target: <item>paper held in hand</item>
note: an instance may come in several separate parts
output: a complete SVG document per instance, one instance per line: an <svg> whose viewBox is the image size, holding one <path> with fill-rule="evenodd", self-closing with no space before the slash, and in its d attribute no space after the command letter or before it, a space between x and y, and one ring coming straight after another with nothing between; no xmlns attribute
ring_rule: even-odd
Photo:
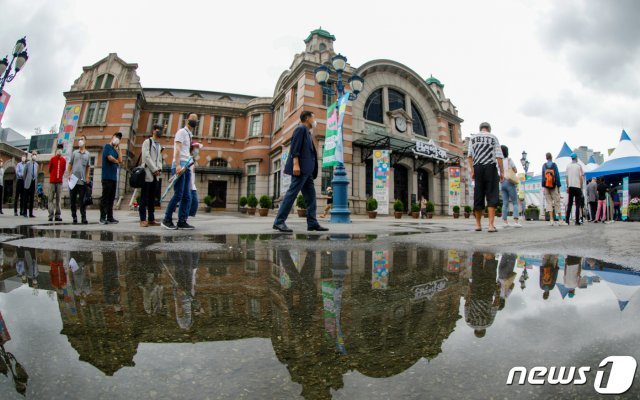
<svg viewBox="0 0 640 400"><path fill-rule="evenodd" d="M71 174L69 177L69 183L68 181L69 186L69 190L73 190L73 189L76 185L78 181L78 179L75 175Z"/></svg>

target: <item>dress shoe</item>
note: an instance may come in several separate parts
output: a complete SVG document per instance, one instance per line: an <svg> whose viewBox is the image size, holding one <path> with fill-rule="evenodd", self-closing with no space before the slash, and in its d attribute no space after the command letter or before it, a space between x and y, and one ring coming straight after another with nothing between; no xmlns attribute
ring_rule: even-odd
<svg viewBox="0 0 640 400"><path fill-rule="evenodd" d="M140 221L140 227L148 227L149 225L150 224L146 221Z"/></svg>
<svg viewBox="0 0 640 400"><path fill-rule="evenodd" d="M294 231L293 230L287 227L286 224L282 223L284 224L277 224L279 225L274 224L273 227L274 230L278 230L278 231L286 233L290 233Z"/></svg>
<svg viewBox="0 0 640 400"><path fill-rule="evenodd" d="M61 217L55 217L55 221L57 222L61 222L63 221Z"/></svg>
<svg viewBox="0 0 640 400"><path fill-rule="evenodd" d="M48 220L49 222L53 222L53 217L49 217Z"/></svg>
<svg viewBox="0 0 640 400"><path fill-rule="evenodd" d="M325 227L320 226L322 225L318 225L313 227L309 227L308 226L307 231L329 231L329 229Z"/></svg>
<svg viewBox="0 0 640 400"><path fill-rule="evenodd" d="M148 226L160 226L160 222L159 224L158 222L154 220L152 221L148 221Z"/></svg>

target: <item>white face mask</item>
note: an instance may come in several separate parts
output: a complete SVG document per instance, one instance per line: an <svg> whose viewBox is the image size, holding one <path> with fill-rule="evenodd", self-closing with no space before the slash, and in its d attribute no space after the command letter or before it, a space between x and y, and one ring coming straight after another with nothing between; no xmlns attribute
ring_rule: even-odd
<svg viewBox="0 0 640 400"><path fill-rule="evenodd" d="M118 138L114 138L112 141L112 143L115 147L116 146L119 144L120 140Z"/></svg>
<svg viewBox="0 0 640 400"><path fill-rule="evenodd" d="M81 147L84 147L85 143L84 140L79 140L78 144L80 148Z"/></svg>
<svg viewBox="0 0 640 400"><path fill-rule="evenodd" d="M33 155L32 158L33 161L36 161L37 157L38 156Z"/></svg>
<svg viewBox="0 0 640 400"><path fill-rule="evenodd" d="M26 161L26 157L24 156L21 158L22 162L25 162Z"/></svg>
<svg viewBox="0 0 640 400"><path fill-rule="evenodd" d="M317 121L314 120L312 124L312 128L316 128L317 126Z"/></svg>
<svg viewBox="0 0 640 400"><path fill-rule="evenodd" d="M58 149L56 152L56 155L60 156L62 154L62 150Z"/></svg>
<svg viewBox="0 0 640 400"><path fill-rule="evenodd" d="M199 155L199 151L201 150L198 149L194 149L193 152L192 151L194 157L198 155Z"/></svg>

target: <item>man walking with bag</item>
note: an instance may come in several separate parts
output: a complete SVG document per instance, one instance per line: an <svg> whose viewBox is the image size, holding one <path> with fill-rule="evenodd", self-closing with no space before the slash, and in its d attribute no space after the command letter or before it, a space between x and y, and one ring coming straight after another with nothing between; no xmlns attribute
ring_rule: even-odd
<svg viewBox="0 0 640 400"><path fill-rule="evenodd" d="M63 220L61 218L60 199L63 178L66 168L66 160L62 155L63 144L58 144L55 155L50 159L49 166L50 179L49 194L49 216L48 221L53 221L55 216L55 221L59 222Z"/></svg>
<svg viewBox="0 0 640 400"><path fill-rule="evenodd" d="M86 208L85 199L87 188L87 183L89 182L90 164L90 156L85 147L86 143L86 136L80 136L78 142L79 149L74 151L71 156L67 167L67 171L69 176L70 202L73 225L77 224L77 201L79 200L80 204L81 224L88 224L86 216Z"/></svg>
<svg viewBox="0 0 640 400"><path fill-rule="evenodd" d="M273 225L273 229L283 232L293 232L285 223L288 216L299 192L301 192L307 205L307 231L329 231L320 225L316 218L316 194L313 181L317 178L318 170L317 154L311 133L311 129L316 127L313 112L303 110L300 116L301 124L296 127L292 137L289 156L285 165L284 173L292 176L291 183L287 192L284 197Z"/></svg>
<svg viewBox="0 0 640 400"><path fill-rule="evenodd" d="M122 157L119 145L122 135L121 131L112 135L111 142L104 146L102 154L102 195L100 205L100 224L116 224L120 222L113 217L113 207L116 191L118 171L118 167L122 161Z"/></svg>
<svg viewBox="0 0 640 400"><path fill-rule="evenodd" d="M162 131L161 125L154 125L152 131L152 136L143 142L141 156L145 171L145 181L141 189L139 209L140 223L140 227L156 226L160 225L155 219L154 209L155 207L155 196L159 182L158 178L160 175L162 167L162 147L159 142Z"/></svg>
<svg viewBox="0 0 640 400"><path fill-rule="evenodd" d="M549 214L550 222L550 226L557 226L560 224L555 221L555 213L561 213L561 199L560 194L561 180L557 165L553 162L551 153L546 153L546 162L542 168L542 184L545 198L546 210Z"/></svg>

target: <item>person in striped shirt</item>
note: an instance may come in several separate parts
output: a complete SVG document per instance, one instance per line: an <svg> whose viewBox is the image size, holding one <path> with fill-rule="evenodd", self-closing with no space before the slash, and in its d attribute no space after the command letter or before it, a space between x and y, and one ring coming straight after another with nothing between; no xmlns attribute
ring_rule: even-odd
<svg viewBox="0 0 640 400"><path fill-rule="evenodd" d="M488 232L497 232L494 222L496 211L499 201L499 183L504 181L504 174L502 162L503 155L499 141L491 132L491 127L489 123L483 122L480 126L480 133L471 135L468 152L468 160L472 178L475 184L474 191L474 211L476 222L476 231L482 231L481 223L483 211L485 207L485 199L488 210L489 218L489 227Z"/></svg>

